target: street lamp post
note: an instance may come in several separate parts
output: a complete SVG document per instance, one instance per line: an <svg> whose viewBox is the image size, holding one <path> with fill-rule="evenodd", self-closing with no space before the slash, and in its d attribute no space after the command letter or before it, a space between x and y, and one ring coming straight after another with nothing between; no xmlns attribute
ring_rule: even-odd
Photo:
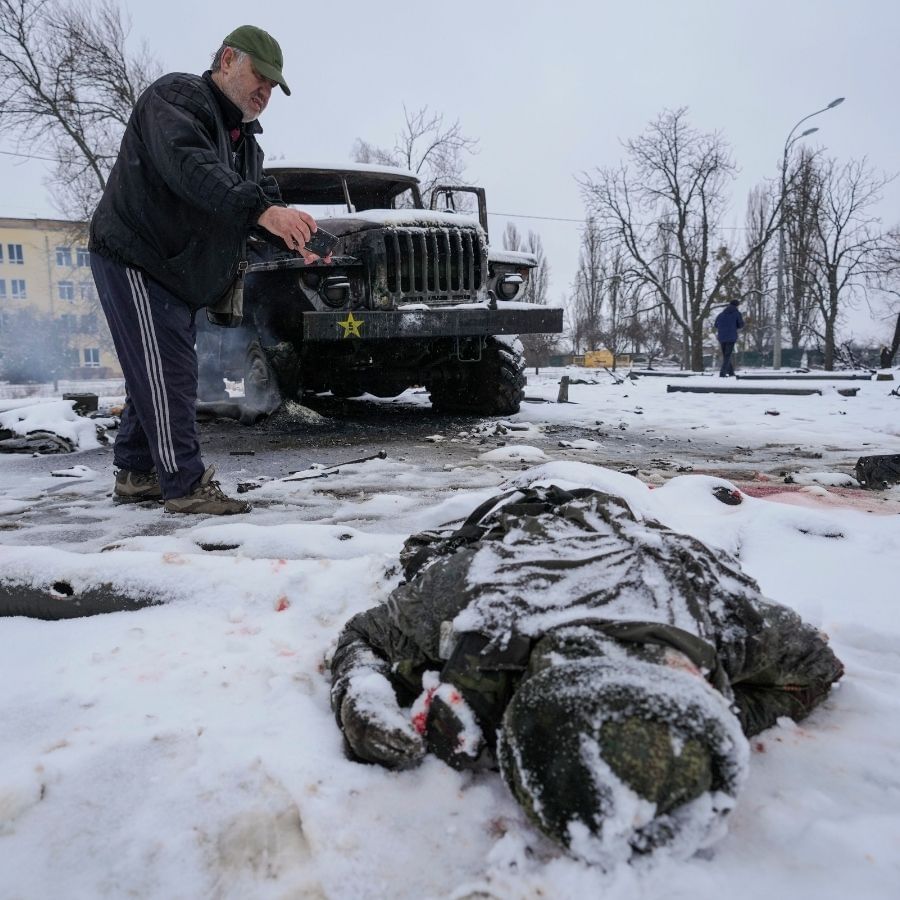
<svg viewBox="0 0 900 900"><path fill-rule="evenodd" d="M818 127L808 128L794 138L794 133L801 124L813 117L834 108L842 103L845 98L839 97L825 107L802 118L790 131L784 145L781 173L779 232L779 242L777 276L777 287L775 317L775 326L773 338L773 369L781 369L783 315L785 295L785 251L784 212L787 166L790 149L794 142L818 131Z"/></svg>

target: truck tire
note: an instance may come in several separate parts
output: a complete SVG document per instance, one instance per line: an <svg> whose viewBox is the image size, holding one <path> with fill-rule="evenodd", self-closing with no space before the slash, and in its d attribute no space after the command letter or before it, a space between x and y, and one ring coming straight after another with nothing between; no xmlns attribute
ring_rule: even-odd
<svg viewBox="0 0 900 900"><path fill-rule="evenodd" d="M275 370L259 340L252 340L248 346L246 353L244 367L244 388L245 404L249 407L268 414L272 413L281 405L283 397Z"/></svg>
<svg viewBox="0 0 900 900"><path fill-rule="evenodd" d="M489 336L483 349L481 360L477 362L458 362L449 377L443 377L428 385L432 406L435 411L489 415L510 415L518 412L524 395L525 377L525 366L521 344L517 339L511 346Z"/></svg>

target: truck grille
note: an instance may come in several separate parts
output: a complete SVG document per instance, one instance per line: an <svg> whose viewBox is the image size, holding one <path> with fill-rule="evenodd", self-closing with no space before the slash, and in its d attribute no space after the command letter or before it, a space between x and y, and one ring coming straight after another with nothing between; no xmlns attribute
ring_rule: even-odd
<svg viewBox="0 0 900 900"><path fill-rule="evenodd" d="M419 301L434 305L450 304L470 299L483 285L483 250L480 235L473 230L454 228L405 228L388 230L384 235L386 264L386 287L393 301Z"/></svg>

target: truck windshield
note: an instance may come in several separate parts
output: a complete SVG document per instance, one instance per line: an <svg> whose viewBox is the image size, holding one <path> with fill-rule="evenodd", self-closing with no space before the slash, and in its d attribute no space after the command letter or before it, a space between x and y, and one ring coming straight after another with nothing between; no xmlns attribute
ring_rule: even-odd
<svg viewBox="0 0 900 900"><path fill-rule="evenodd" d="M397 209L418 207L420 203L417 187L404 180L371 176L366 173L332 173L317 171L274 171L284 199L290 205L298 208L307 209L315 215L314 209L319 209L321 214L339 215L348 213L348 200L353 209L358 212L373 209Z"/></svg>

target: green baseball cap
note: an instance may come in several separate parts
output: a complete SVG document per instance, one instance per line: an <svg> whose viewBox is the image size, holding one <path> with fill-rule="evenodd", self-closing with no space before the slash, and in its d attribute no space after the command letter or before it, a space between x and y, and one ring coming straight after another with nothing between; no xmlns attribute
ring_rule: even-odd
<svg viewBox="0 0 900 900"><path fill-rule="evenodd" d="M252 25L243 25L234 30L224 39L223 44L246 53L250 56L254 66L259 74L278 83L286 95L292 94L282 74L283 56L279 43L267 32Z"/></svg>

